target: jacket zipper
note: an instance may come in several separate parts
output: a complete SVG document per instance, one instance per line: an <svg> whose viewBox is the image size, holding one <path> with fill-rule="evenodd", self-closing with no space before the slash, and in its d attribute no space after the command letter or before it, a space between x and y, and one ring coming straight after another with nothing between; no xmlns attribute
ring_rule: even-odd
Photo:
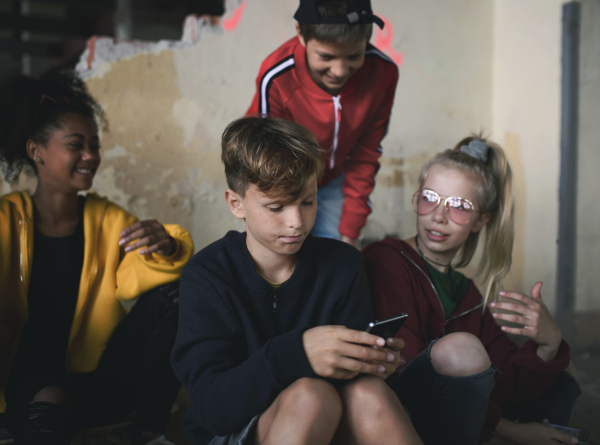
<svg viewBox="0 0 600 445"><path fill-rule="evenodd" d="M23 220L22 216L19 216L20 238L20 277L22 293L25 294L24 268L23 261L23 252L25 247L23 241Z"/></svg>
<svg viewBox="0 0 600 445"><path fill-rule="evenodd" d="M423 270L420 266L419 266L402 251L401 250L401 254L408 260L426 277L434 292L437 298L441 308L444 313L443 305L436 289L428 275ZM445 336L445 332L448 321L454 320L475 310L483 306L483 301L480 304L465 311L460 313L453 317L445 320L442 336Z"/></svg>
<svg viewBox="0 0 600 445"><path fill-rule="evenodd" d="M272 302L273 312L277 327L277 330L278 334L281 334L281 328L278 315L277 314L277 295L275 292L272 296Z"/></svg>
<svg viewBox="0 0 600 445"><path fill-rule="evenodd" d="M93 272L88 279L86 291L86 296L95 281L97 275L99 264L99 249L96 247L99 246L102 229L103 220L105 216L107 207L107 203L105 200L103 211L99 223L99 229L98 234L96 239L96 243L93 247L96 253L95 260L95 267L93 268ZM70 359L70 348L75 337L77 337L78 332L69 340L67 347L65 357L65 369L69 372L71 372L71 369L69 365ZM81 327L81 324L78 328L78 331ZM85 210L84 213L85 216Z"/></svg>
<svg viewBox="0 0 600 445"><path fill-rule="evenodd" d="M25 302L27 302L27 293L26 288L28 283L29 277L25 277L25 274L29 272L28 269L29 252L28 245L28 230L26 218L24 218L23 214L19 214L20 238L20 274L22 294ZM21 205L24 213L26 211L26 201L20 193ZM29 317L28 313L26 322Z"/></svg>
<svg viewBox="0 0 600 445"><path fill-rule="evenodd" d="M331 155L330 160L330 166L329 164L330 169L333 169L335 165L335 154L337 149L338 143L339 128L341 119L341 111L342 107L340 103L340 95L336 96L332 96L333 101L334 105L334 116L335 122L334 131L333 146Z"/></svg>

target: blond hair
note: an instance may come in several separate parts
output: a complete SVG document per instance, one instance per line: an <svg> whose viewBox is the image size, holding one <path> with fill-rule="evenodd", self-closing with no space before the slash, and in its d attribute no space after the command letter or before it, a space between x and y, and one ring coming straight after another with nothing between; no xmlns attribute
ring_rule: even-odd
<svg viewBox="0 0 600 445"><path fill-rule="evenodd" d="M419 180L419 185L421 189L432 167L439 166L459 169L474 176L479 182L478 201L475 205L480 214L489 213L490 219L485 228L485 235L483 255L476 274L482 276L485 281L489 280L484 297L485 304L496 299L503 280L509 272L512 261L512 252L514 240L514 207L512 171L502 148L497 144L486 140L482 135L478 134L467 137L458 142L455 147L438 154L426 162L422 167ZM470 263L476 251L480 232L471 233L459 252L456 267L465 267ZM462 151L461 147L469 145L473 141L483 141L489 148L487 152L487 160L483 162Z"/></svg>
<svg viewBox="0 0 600 445"><path fill-rule="evenodd" d="M320 180L324 172L324 162L322 158L321 149L314 135L306 128L293 122L277 118L252 116L238 119L229 124L222 135L222 159L229 188L243 197L251 184L256 186L262 193L283 195L288 203L296 201L312 182Z"/></svg>

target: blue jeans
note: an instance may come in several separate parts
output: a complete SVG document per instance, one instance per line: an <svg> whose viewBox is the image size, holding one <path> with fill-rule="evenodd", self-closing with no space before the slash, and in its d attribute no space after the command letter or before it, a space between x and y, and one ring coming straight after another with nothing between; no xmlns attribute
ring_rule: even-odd
<svg viewBox="0 0 600 445"><path fill-rule="evenodd" d="M425 445L433 444L438 445L447 444L466 445L477 444L486 417L490 395L495 385L494 376L496 369L494 365L484 372L466 377L454 377L437 374L431 362L431 345L421 352L401 373L390 385L407 411L416 430Z"/></svg>
<svg viewBox="0 0 600 445"><path fill-rule="evenodd" d="M344 182L345 174L343 174L329 182L318 189L317 200L317 213L314 225L312 231L313 236L329 238L340 240L342 237L339 231L339 227L344 200L344 196L342 187Z"/></svg>

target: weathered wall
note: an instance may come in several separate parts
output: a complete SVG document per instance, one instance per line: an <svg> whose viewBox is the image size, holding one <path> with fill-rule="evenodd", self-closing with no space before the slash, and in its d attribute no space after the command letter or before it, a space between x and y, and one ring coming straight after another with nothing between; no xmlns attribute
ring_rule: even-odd
<svg viewBox="0 0 600 445"><path fill-rule="evenodd" d="M582 12L581 44L580 53L580 110L578 180L577 245L577 268L576 307L577 311L590 310L600 311L600 274L596 271L600 261L600 207L598 198L599 180L598 169L600 165L600 0L582 0ZM599 325L595 319L595 326Z"/></svg>
<svg viewBox="0 0 600 445"><path fill-rule="evenodd" d="M156 216L161 221L176 221L190 229L199 248L222 236L226 229L240 227L223 202L224 178L219 149L220 135L227 123L245 112L254 94L256 77L261 61L279 45L295 34L293 16L298 0L250 0L239 9L236 15L228 14L225 23L228 30L208 31L196 45L161 44L149 46L142 43L113 45L104 41L92 42L80 65L92 92L105 107L111 130L102 135L104 160L95 182L96 189L142 217ZM401 75L388 136L384 142L384 155L373 200L374 210L364 234L375 239L388 233L406 236L414 232L414 215L410 207L410 198L416 183L416 171L429 155L450 146L469 132L491 128L491 90L492 8L490 3L473 0L456 0L441 2L415 2L408 0L374 0L374 9L388 21L384 33L375 33L374 40L401 64ZM231 0L229 4L235 8L241 3Z"/></svg>
<svg viewBox="0 0 600 445"><path fill-rule="evenodd" d="M389 22L384 32L374 34L374 42L401 64L401 74L388 136L383 142L384 152L372 200L374 209L363 234L370 239L393 233L403 237L414 233L414 215L409 205L421 164L432 154L450 146L470 132L483 130L505 147L516 177L517 203L517 237L513 270L505 287L528 291L536 280L544 280L544 298L553 308L555 288L559 155L561 0L497 0L491 3L474 0L419 1L403 0L373 0L374 9ZM90 89L106 109L111 131L102 134L104 162L95 181L95 189L139 215L181 224L190 230L199 249L223 235L226 230L242 227L223 203L224 178L219 149L220 135L227 123L244 113L254 93L256 76L261 61L280 44L294 35L293 13L298 0L227 0L230 8L222 28L203 30L199 43L120 44L85 54L81 64ZM598 0L584 2L584 36L582 43L581 181L597 181L594 166L598 164L598 43ZM595 208L595 188L580 187L581 201L579 213L578 310L599 306L594 293L599 279L592 272L600 240L595 218L584 211ZM13 188L34 187L34 181L24 179ZM0 182L2 193L11 188Z"/></svg>
<svg viewBox="0 0 600 445"><path fill-rule="evenodd" d="M374 10L387 18L393 26L393 48L404 55L389 133L383 143L382 167L377 177L377 184L372 197L374 209L363 234L371 238L379 238L385 234L397 234L404 237L415 234L415 216L411 207L411 197L417 186L418 173L423 162L433 154L451 147L459 140L472 132L491 128L492 3L469 0L433 1L389 0L374 0Z"/></svg>
<svg viewBox="0 0 600 445"><path fill-rule="evenodd" d="M544 281L542 296L551 309L555 305L556 269L556 243L558 227L558 195L560 124L561 0L495 0L494 5L493 87L492 126L494 139L505 146L516 177L516 238L513 270L505 286L528 292L537 280Z"/></svg>

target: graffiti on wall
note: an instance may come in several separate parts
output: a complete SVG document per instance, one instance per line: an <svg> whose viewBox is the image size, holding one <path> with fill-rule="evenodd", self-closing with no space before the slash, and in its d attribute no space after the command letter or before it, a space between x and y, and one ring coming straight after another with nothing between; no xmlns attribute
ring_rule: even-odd
<svg viewBox="0 0 600 445"><path fill-rule="evenodd" d="M375 42L375 46L386 54L400 67L403 62L403 53L395 50L393 46L394 29L392 23L383 16L380 16L384 22L385 25L383 30L376 27ZM222 20L223 27L226 32L232 32L239 26L247 4L247 0L244 0L235 10L229 18Z"/></svg>
<svg viewBox="0 0 600 445"><path fill-rule="evenodd" d="M244 0L240 5L233 13L231 17L223 20L223 26L224 30L228 32L236 29L239 25L242 17L246 8L247 0Z"/></svg>
<svg viewBox="0 0 600 445"><path fill-rule="evenodd" d="M396 64L399 68L403 62L403 53L395 50L393 46L393 41L394 31L392 23L389 20L382 16L380 16L385 25L383 30L378 27L375 27L376 30L375 41L374 45L382 51L392 59Z"/></svg>

